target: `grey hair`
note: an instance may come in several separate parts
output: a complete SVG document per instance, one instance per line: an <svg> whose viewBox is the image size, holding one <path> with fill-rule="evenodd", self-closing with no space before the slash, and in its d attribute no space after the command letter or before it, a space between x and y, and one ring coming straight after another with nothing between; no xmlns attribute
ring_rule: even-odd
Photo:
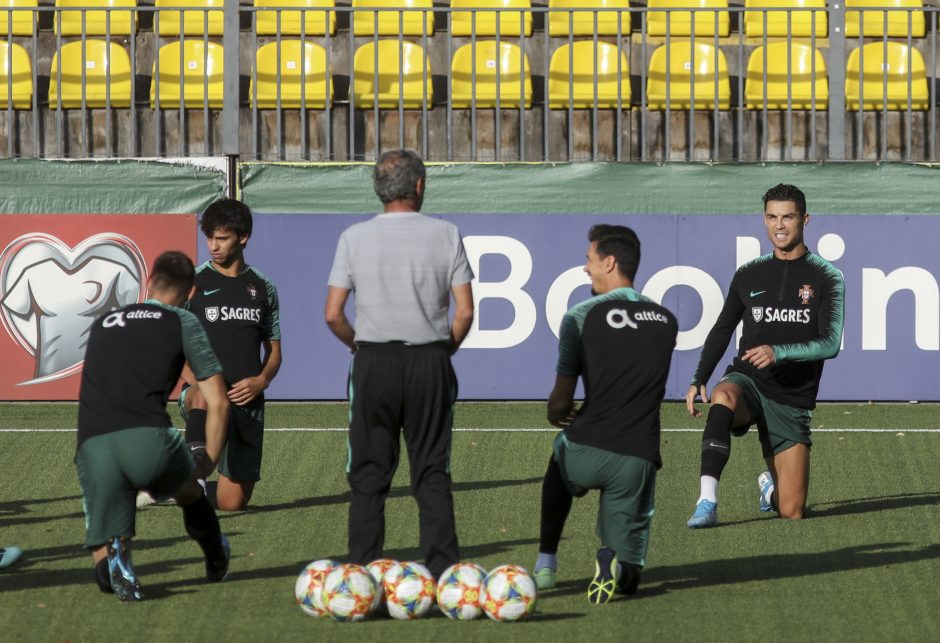
<svg viewBox="0 0 940 643"><path fill-rule="evenodd" d="M379 156L373 171L374 191L383 204L388 204L395 201L412 199L417 196L416 185L419 179L424 179L426 174L425 166L421 158L416 152L406 149L399 149L385 152Z"/></svg>

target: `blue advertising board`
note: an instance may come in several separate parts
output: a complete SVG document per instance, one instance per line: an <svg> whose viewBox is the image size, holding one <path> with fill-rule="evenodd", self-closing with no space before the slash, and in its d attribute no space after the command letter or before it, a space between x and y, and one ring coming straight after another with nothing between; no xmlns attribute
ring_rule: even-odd
<svg viewBox="0 0 940 643"><path fill-rule="evenodd" d="M771 250L760 216L694 215L455 214L443 217L459 226L477 278L473 287L478 309L472 332L454 360L459 379L461 399L544 399L553 384L558 326L565 309L589 296L586 277L581 270L587 248L587 231L593 223L614 223L634 227L642 242L642 258L635 287L676 313L681 327L667 389L668 399L683 399L706 335L718 313L736 266ZM820 393L820 400L940 400L935 382L940 371L940 258L933 247L940 236L940 218L920 216L843 215L812 217L805 233L809 246L844 272L846 286L846 319L842 353L826 365ZM367 215L265 214L256 218L247 258L276 282L280 293L284 364L268 395L270 399L344 399L350 355L323 322L326 282L340 232ZM206 249L200 245L200 258L206 260ZM352 300L346 312L354 319ZM720 365L711 384L724 370Z"/></svg>

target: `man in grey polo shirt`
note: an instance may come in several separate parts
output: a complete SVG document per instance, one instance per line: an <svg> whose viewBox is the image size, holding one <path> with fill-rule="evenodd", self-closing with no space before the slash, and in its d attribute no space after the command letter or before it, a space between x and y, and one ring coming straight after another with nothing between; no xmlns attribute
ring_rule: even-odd
<svg viewBox="0 0 940 643"><path fill-rule="evenodd" d="M399 460L400 436L403 432L410 462L412 491L419 505L420 547L428 567L436 577L459 559L451 490L450 461L452 410L457 394L457 381L449 359L464 339L473 321L472 273L456 225L420 214L425 188L425 167L419 156L411 150L393 150L380 155L373 172L374 190L384 205L384 213L346 229L339 240L330 276L325 315L329 328L354 354L349 377L350 425L348 445L347 475L351 490L349 514L349 554L352 561L363 565L382 556L385 532L384 505ZM344 311L350 291L355 293L356 329L352 327ZM455 302L454 322L448 323L450 296Z"/></svg>

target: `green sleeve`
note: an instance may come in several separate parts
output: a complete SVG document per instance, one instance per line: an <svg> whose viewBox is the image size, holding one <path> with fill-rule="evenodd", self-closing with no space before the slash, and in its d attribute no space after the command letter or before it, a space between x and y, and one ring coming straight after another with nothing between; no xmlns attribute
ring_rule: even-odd
<svg viewBox="0 0 940 643"><path fill-rule="evenodd" d="M202 326L193 313L179 309L183 338L183 348L186 359L197 380L204 380L218 373L222 373L222 368L215 354L212 349L207 336Z"/></svg>

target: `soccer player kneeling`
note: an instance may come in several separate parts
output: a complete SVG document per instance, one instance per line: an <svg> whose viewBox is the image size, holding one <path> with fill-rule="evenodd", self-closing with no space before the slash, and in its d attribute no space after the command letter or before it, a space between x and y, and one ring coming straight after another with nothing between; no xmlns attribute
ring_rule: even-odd
<svg viewBox="0 0 940 643"><path fill-rule="evenodd" d="M207 581L218 582L227 576L230 553L228 541L221 532L218 519L196 479L211 472L224 444L229 410L221 368L196 317L180 308L191 294L194 277L194 264L185 254L171 250L157 257L148 282L148 300L110 312L95 321L91 328L84 361L79 403L76 464L83 495L86 529L85 544L92 552L97 584L103 592L112 592L122 601L142 600L143 596L131 562L130 542L135 533L135 499L139 490L146 490L156 496L173 496L182 510L185 529L204 551ZM188 362L208 403L206 456L198 473L180 432L174 428L166 411L167 399L179 378L184 362Z"/></svg>

